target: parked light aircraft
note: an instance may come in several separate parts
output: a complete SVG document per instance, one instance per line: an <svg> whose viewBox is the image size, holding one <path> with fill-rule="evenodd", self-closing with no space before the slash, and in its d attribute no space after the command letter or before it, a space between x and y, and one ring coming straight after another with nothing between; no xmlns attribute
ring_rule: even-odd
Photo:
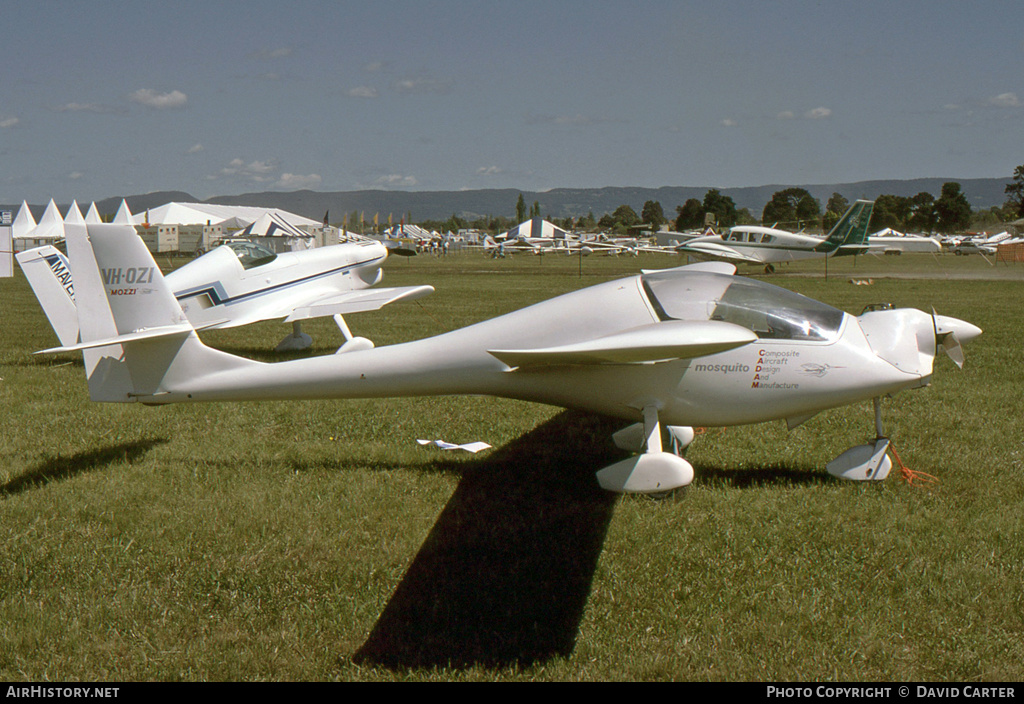
<svg viewBox="0 0 1024 704"><path fill-rule="evenodd" d="M506 253L515 253L524 252L536 255L553 254L578 255L587 256L594 254L614 256L625 254L635 256L640 253L676 254L675 248L657 247L636 238L617 238L611 239L602 234L594 235L569 235L563 238L537 238L521 236L498 242L490 236L485 237L483 248L494 256L502 256Z"/></svg>
<svg viewBox="0 0 1024 704"><path fill-rule="evenodd" d="M789 232L768 227L747 225L737 226L722 234L700 237L680 245L676 249L697 259L763 265L768 273L774 272L774 263L835 256L860 254L867 251L867 230L873 208L874 202L858 200L850 207L825 238Z"/></svg>
<svg viewBox="0 0 1024 704"><path fill-rule="evenodd" d="M343 316L350 313L374 310L392 302L419 298L435 290L430 286L371 288L382 279L381 267L388 253L384 245L373 241L348 243L302 251L276 254L262 245L246 241L234 241L220 246L163 277L191 324L198 329L227 328L280 318L292 323L293 331L277 346L279 351L305 349L311 345L311 337L300 329L303 319L332 315L349 347L373 345L364 338L353 337ZM16 257L63 346L78 342L79 328L73 279L68 261L60 251L49 245L19 253ZM111 270L105 273L105 283L115 290L148 290L156 270Z"/></svg>
<svg viewBox="0 0 1024 704"><path fill-rule="evenodd" d="M886 228L876 233L869 235L867 241L869 248L869 253L875 254L880 253L885 254L920 253L941 253L942 245L937 238L920 235L901 233L890 228Z"/></svg>
<svg viewBox="0 0 1024 704"><path fill-rule="evenodd" d="M93 224L70 229L67 244L75 281L81 342L43 352L83 351L91 399L102 402L134 402L149 405L194 402L483 394L584 409L635 423L616 435L616 443L640 453L596 472L600 486L616 492L657 493L685 486L693 479L693 468L684 458L662 449L662 424L682 446L692 438L694 426L725 426L786 419L792 428L822 410L875 398L877 440L845 452L827 468L835 475L853 479L883 479L891 467L881 421L881 396L928 384L940 348L962 365L961 343L982 333L969 322L912 309L868 310L859 317L767 283L734 275L734 265L712 262L647 272L582 289L462 329L411 342L275 363L258 362L208 347L200 340L144 244L130 227ZM132 271L146 279L145 286L110 285L111 278Z"/></svg>

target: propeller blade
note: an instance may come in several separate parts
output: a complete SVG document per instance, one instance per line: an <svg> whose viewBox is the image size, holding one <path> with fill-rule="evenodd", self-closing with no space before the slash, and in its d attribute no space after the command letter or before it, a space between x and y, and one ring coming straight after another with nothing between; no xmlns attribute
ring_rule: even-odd
<svg viewBox="0 0 1024 704"><path fill-rule="evenodd" d="M961 369L964 363L964 355L959 341L954 332L950 332L937 337L938 344L945 352L950 359Z"/></svg>
<svg viewBox="0 0 1024 704"><path fill-rule="evenodd" d="M965 360L960 341L968 341L982 333L981 329L967 322L950 317L937 315L933 307L932 314L933 328L937 347L941 348L946 354L958 367L962 368Z"/></svg>

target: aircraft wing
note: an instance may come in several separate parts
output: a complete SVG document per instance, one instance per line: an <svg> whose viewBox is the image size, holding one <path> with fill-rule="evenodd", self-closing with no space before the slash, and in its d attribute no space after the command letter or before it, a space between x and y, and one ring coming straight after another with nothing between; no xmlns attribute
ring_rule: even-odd
<svg viewBox="0 0 1024 704"><path fill-rule="evenodd" d="M756 341L758 337L749 329L723 321L664 321L642 326L610 335L567 345L545 348L510 350L488 350L489 354L514 368L548 365L619 363L639 363L694 358L728 350Z"/></svg>
<svg viewBox="0 0 1024 704"><path fill-rule="evenodd" d="M369 288L330 295L310 302L294 309L285 319L285 323L312 318L376 310L386 305L399 301L416 299L434 292L434 287L427 285L418 286Z"/></svg>
<svg viewBox="0 0 1024 704"><path fill-rule="evenodd" d="M679 246L676 251L700 256L713 258L724 261L761 264L765 263L759 259L743 254L732 248L722 245L711 243L690 242Z"/></svg>
<svg viewBox="0 0 1024 704"><path fill-rule="evenodd" d="M877 251L876 247L884 247L884 245L871 245L864 243L866 244L847 244L841 245L838 249L839 252L844 255L854 255L868 253L872 251Z"/></svg>

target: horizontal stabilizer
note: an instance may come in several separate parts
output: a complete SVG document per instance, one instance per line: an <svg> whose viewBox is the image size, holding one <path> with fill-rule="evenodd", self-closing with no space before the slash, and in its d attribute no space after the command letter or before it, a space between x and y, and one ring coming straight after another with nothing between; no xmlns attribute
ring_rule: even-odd
<svg viewBox="0 0 1024 704"><path fill-rule="evenodd" d="M509 350L489 350L490 354L512 367L567 364L640 363L699 357L732 349L756 341L758 337L751 331L735 324L719 321L664 321L635 328L611 335L563 346L535 349Z"/></svg>
<svg viewBox="0 0 1024 704"><path fill-rule="evenodd" d="M372 288L356 290L329 296L297 308L284 321L291 322L312 318L377 310L384 306L398 301L418 299L433 292L434 288L428 285L419 286Z"/></svg>
<svg viewBox="0 0 1024 704"><path fill-rule="evenodd" d="M51 348L39 351L34 354L45 354L78 351L88 349L92 349L156 338L174 336L180 336L184 337L195 331L191 324L185 323L184 324L172 325L145 329L108 338L93 340L78 344Z"/></svg>

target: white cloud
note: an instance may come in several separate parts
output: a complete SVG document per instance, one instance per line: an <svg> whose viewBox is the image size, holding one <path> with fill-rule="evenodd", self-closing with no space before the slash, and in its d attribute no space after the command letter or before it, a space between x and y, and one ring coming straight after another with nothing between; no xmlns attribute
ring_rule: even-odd
<svg viewBox="0 0 1024 704"><path fill-rule="evenodd" d="M364 98L378 98L378 93L377 89L369 86L361 86L350 89L347 94L351 97Z"/></svg>
<svg viewBox="0 0 1024 704"><path fill-rule="evenodd" d="M803 116L809 119L822 119L830 117L832 114L832 110L825 107L818 107L806 112Z"/></svg>
<svg viewBox="0 0 1024 704"><path fill-rule="evenodd" d="M720 121L720 124L726 127L734 127L738 125L737 121L731 118L725 118Z"/></svg>
<svg viewBox="0 0 1024 704"><path fill-rule="evenodd" d="M0 128L11 128L17 126L20 122L19 118L15 117L10 117L6 118L0 119Z"/></svg>
<svg viewBox="0 0 1024 704"><path fill-rule="evenodd" d="M451 81L428 78L406 78L395 82L394 87L396 91L403 94L424 93L445 94L451 91Z"/></svg>
<svg viewBox="0 0 1024 704"><path fill-rule="evenodd" d="M221 169L220 173L222 177L236 178L259 184L271 182L275 179L270 173L276 169L276 163L269 161L263 161L255 160L247 163L239 157L231 161L227 166Z"/></svg>
<svg viewBox="0 0 1024 704"><path fill-rule="evenodd" d="M416 186L418 182L414 176L397 174L388 174L375 179L374 184L380 187L386 187L399 188Z"/></svg>
<svg viewBox="0 0 1024 704"><path fill-rule="evenodd" d="M84 112L101 113L110 112L110 109L95 103L88 103L70 102L56 108L58 112Z"/></svg>
<svg viewBox="0 0 1024 704"><path fill-rule="evenodd" d="M174 109L184 107L187 102L187 95L180 91L176 90L165 93L159 93L151 89L140 89L131 94L130 99L134 102L156 109Z"/></svg>
<svg viewBox="0 0 1024 704"><path fill-rule="evenodd" d="M187 154L194 154L202 152L204 149L203 144L197 143L191 147L187 150Z"/></svg>
<svg viewBox="0 0 1024 704"><path fill-rule="evenodd" d="M497 166L493 166L482 167L478 168L476 173L479 175L486 175L484 176L497 175L502 174L504 170Z"/></svg>
<svg viewBox="0 0 1024 704"><path fill-rule="evenodd" d="M279 179L274 185L275 188L287 190L298 190L311 188L320 185L322 181L322 177L317 174L302 175L287 173L283 173Z"/></svg>
<svg viewBox="0 0 1024 704"><path fill-rule="evenodd" d="M1021 103L1016 94L1012 92L1007 92L997 95L990 99L989 103L994 106L999 107L1019 107Z"/></svg>

